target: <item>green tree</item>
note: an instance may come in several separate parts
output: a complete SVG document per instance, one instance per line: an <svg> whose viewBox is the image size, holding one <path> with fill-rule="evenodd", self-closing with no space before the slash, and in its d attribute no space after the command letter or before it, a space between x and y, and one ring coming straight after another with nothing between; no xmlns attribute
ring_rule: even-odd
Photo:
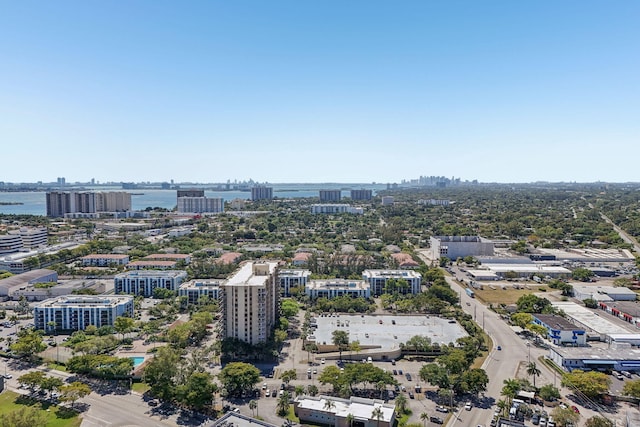
<svg viewBox="0 0 640 427"><path fill-rule="evenodd" d="M249 392L260 380L260 371L254 366L250 364L242 362L231 362L222 369L218 377L222 384L222 385L230 396L240 396L244 392Z"/></svg>
<svg viewBox="0 0 640 427"><path fill-rule="evenodd" d="M342 360L342 352L349 348L349 337L347 332L343 330L334 330L332 333L332 341L334 345L338 347L340 360Z"/></svg>
<svg viewBox="0 0 640 427"><path fill-rule="evenodd" d="M26 427L43 426L47 424L47 416L45 412L41 411L34 407L22 406L17 409L0 415L0 427Z"/></svg>
<svg viewBox="0 0 640 427"><path fill-rule="evenodd" d="M533 322L533 315L529 313L525 313L524 312L520 313L515 313L511 315L511 322L516 325L524 329L528 327L527 326Z"/></svg>
<svg viewBox="0 0 640 427"><path fill-rule="evenodd" d="M279 396L277 404L277 411L280 416L285 416L288 412L290 404L289 405L290 395L286 390L283 394Z"/></svg>
<svg viewBox="0 0 640 427"><path fill-rule="evenodd" d="M610 420L604 417L600 416L594 416L588 419L587 419L585 423L585 427L614 427L614 423Z"/></svg>
<svg viewBox="0 0 640 427"><path fill-rule="evenodd" d="M46 375L41 371L33 371L22 375L18 378L18 382L33 391L34 390L41 385Z"/></svg>
<svg viewBox="0 0 640 427"><path fill-rule="evenodd" d="M187 379L186 384L179 385L176 390L177 399L184 404L199 410L204 408L212 403L213 394L217 391L217 386L213 381L212 375L208 372L193 372Z"/></svg>
<svg viewBox="0 0 640 427"><path fill-rule="evenodd" d="M114 327L117 333L122 334L122 340L124 340L124 335L132 330L135 323L133 319L129 317L123 316L118 316L114 322Z"/></svg>
<svg viewBox="0 0 640 427"><path fill-rule="evenodd" d="M254 412L257 410L258 406L257 401L252 399L249 403L249 408L252 412L252 417L255 417L256 413Z"/></svg>
<svg viewBox="0 0 640 427"><path fill-rule="evenodd" d="M295 300L291 299L284 299L282 302L281 307L281 311L282 315L286 318L292 318L298 313L299 309L298 303Z"/></svg>
<svg viewBox="0 0 640 427"><path fill-rule="evenodd" d="M63 380L59 378L55 377L50 377L46 376L48 377L44 377L40 385L40 389L45 391L50 394L54 391L59 390L64 384Z"/></svg>
<svg viewBox="0 0 640 427"><path fill-rule="evenodd" d="M71 402L71 407L73 408L76 401L90 394L92 390L89 385L79 381L75 381L70 384L61 386L60 389L60 401L67 402Z"/></svg>
<svg viewBox="0 0 640 427"><path fill-rule="evenodd" d="M626 381L624 384L622 392L624 395L631 396L636 398L640 397L640 380L632 380L630 381Z"/></svg>
<svg viewBox="0 0 640 427"><path fill-rule="evenodd" d="M561 394L557 387L556 387L551 384L546 384L541 387L538 393L540 397L541 398L546 401L553 401L560 398Z"/></svg>
<svg viewBox="0 0 640 427"><path fill-rule="evenodd" d="M43 351L47 348L47 345L43 342L42 335L36 331L29 331L19 336L19 337L14 343L10 345L10 349L20 357L27 358L33 361L37 356L37 354Z"/></svg>
<svg viewBox="0 0 640 427"><path fill-rule="evenodd" d="M372 412L371 417L377 420L377 427L379 427L380 423L380 421L383 417L383 412L379 406L376 406Z"/></svg>
<svg viewBox="0 0 640 427"><path fill-rule="evenodd" d="M510 406L512 401L517 395L520 390L521 390L521 386L520 382L515 379L507 379L503 381L504 385L501 391L501 395L505 396L507 399L508 406Z"/></svg>
<svg viewBox="0 0 640 427"><path fill-rule="evenodd" d="M534 389L536 386L536 376L540 376L541 372L539 368L537 367L536 363L532 361L528 363L527 368L527 374L533 377L533 383Z"/></svg>
<svg viewBox="0 0 640 427"><path fill-rule="evenodd" d="M519 312L532 313L542 313L547 312L552 309L551 302L545 298L539 297L533 294L525 294L520 297L516 302L517 308Z"/></svg>
<svg viewBox="0 0 640 427"><path fill-rule="evenodd" d="M174 379L178 373L178 369L181 358L181 353L170 347L160 347L156 352L154 357L145 367L143 373L143 379L150 387L150 393L155 396L163 400L170 401L174 396Z"/></svg>
<svg viewBox="0 0 640 427"><path fill-rule="evenodd" d="M406 396L403 394L398 394L396 397L395 401L395 405L398 410L401 414L403 414L407 412L408 406L407 407L408 402Z"/></svg>
<svg viewBox="0 0 640 427"><path fill-rule="evenodd" d="M574 388L588 397L592 399L598 398L607 392L611 383L611 379L604 373L592 371L585 372L580 370L576 370L564 374L562 380L562 385L568 387Z"/></svg>
<svg viewBox="0 0 640 427"><path fill-rule="evenodd" d="M556 423L560 426L565 426L570 423L576 426L579 419L579 414L575 413L572 409L567 407L563 408L559 406L555 408L551 413Z"/></svg>
<svg viewBox="0 0 640 427"><path fill-rule="evenodd" d="M581 267L575 268L572 273L572 278L579 281L586 282L590 281L591 279L595 274L594 272L586 268Z"/></svg>
<svg viewBox="0 0 640 427"><path fill-rule="evenodd" d="M288 385L292 380L296 380L297 378L297 374L295 369L285 370L281 375L281 379L284 383Z"/></svg>

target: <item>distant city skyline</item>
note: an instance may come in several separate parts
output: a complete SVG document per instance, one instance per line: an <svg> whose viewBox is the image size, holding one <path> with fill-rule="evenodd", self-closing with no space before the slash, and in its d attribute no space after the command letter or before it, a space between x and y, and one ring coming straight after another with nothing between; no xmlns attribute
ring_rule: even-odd
<svg viewBox="0 0 640 427"><path fill-rule="evenodd" d="M275 183L396 183L425 174L499 183L556 182L639 182L636 161L640 154L640 34L640 2L625 0L612 4L595 1L531 2L458 0L446 2L245 1L241 2L186 1L38 2L3 2L0 24L0 130L1 182L55 182L58 176L74 181L225 182L230 179Z"/></svg>

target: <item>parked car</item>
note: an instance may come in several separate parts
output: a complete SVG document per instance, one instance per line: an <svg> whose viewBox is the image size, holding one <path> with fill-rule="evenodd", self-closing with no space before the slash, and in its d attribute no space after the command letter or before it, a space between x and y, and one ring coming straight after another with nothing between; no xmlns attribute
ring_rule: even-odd
<svg viewBox="0 0 640 427"><path fill-rule="evenodd" d="M398 373L399 375L403 375L403 371L400 369L399 368Z"/></svg>
<svg viewBox="0 0 640 427"><path fill-rule="evenodd" d="M572 405L571 408L575 413L579 414L580 412L578 407L574 405Z"/></svg>
<svg viewBox="0 0 640 427"><path fill-rule="evenodd" d="M411 381L412 379L412 378L410 373L406 373L405 376L407 380L407 381Z"/></svg>
<svg viewBox="0 0 640 427"><path fill-rule="evenodd" d="M414 397L415 397L413 392L409 391L408 394L410 399L414 399Z"/></svg>
<svg viewBox="0 0 640 427"><path fill-rule="evenodd" d="M438 424L443 424L444 422L442 418L434 416L431 416L430 419L431 422Z"/></svg>
<svg viewBox="0 0 640 427"><path fill-rule="evenodd" d="M275 389L273 389L271 395L272 397L276 397L277 395L277 390Z"/></svg>
<svg viewBox="0 0 640 427"><path fill-rule="evenodd" d="M532 415L531 421L533 425L538 425L540 421L540 415L536 413Z"/></svg>
<svg viewBox="0 0 640 427"><path fill-rule="evenodd" d="M472 404L471 402L467 402L465 405L464 409L468 411L470 411L472 408Z"/></svg>
<svg viewBox="0 0 640 427"><path fill-rule="evenodd" d="M446 413L448 412L448 409L442 405L437 405L436 407L436 411Z"/></svg>
<svg viewBox="0 0 640 427"><path fill-rule="evenodd" d="M397 370L395 369L393 369L392 373L393 371L393 375L397 375Z"/></svg>
<svg viewBox="0 0 640 427"><path fill-rule="evenodd" d="M497 348L498 351L501 351L502 349L500 345L498 345Z"/></svg>

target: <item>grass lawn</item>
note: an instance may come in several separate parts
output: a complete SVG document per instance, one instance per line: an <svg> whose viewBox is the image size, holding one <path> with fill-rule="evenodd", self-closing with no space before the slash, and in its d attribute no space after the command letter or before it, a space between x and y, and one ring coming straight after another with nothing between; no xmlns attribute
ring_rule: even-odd
<svg viewBox="0 0 640 427"><path fill-rule="evenodd" d="M65 372L67 371L66 366L64 365L53 362L49 362L47 365L49 369L52 369Z"/></svg>
<svg viewBox="0 0 640 427"><path fill-rule="evenodd" d="M45 412L47 416L47 427L79 427L82 421L76 412L44 402L36 401L23 396L17 393L6 390L0 396L0 414L8 413L18 409L25 405Z"/></svg>
<svg viewBox="0 0 640 427"><path fill-rule="evenodd" d="M148 384L141 382L134 382L132 385L132 390L135 392L142 394L146 393L150 388Z"/></svg>
<svg viewBox="0 0 640 427"><path fill-rule="evenodd" d="M547 290L547 286L543 285L529 285L529 289L515 289L508 287L504 290L498 285L493 285L496 289L492 289L485 285L482 290L474 290L476 297L487 304L515 304L518 299L523 295L534 293L542 291L542 289Z"/></svg>

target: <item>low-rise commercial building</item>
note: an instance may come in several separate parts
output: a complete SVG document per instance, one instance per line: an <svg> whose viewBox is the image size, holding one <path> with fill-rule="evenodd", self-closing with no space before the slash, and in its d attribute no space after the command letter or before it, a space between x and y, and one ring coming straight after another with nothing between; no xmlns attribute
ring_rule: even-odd
<svg viewBox="0 0 640 427"><path fill-rule="evenodd" d="M294 402L294 412L301 422L317 425L326 425L336 427L350 427L354 426L367 427L392 427L395 423L395 405L387 404L380 400L362 398L353 396L349 399L321 396L301 396L296 398ZM379 417L373 413L380 413Z"/></svg>
<svg viewBox="0 0 640 427"><path fill-rule="evenodd" d="M565 345L582 346L586 345L586 334L584 329L576 326L561 316L548 314L533 314L534 323L542 326L546 328L548 332L547 338L557 345Z"/></svg>
<svg viewBox="0 0 640 427"><path fill-rule="evenodd" d="M563 347L550 347L548 357L555 363L568 371L577 369L584 370L609 371L613 370L635 372L640 371L640 353L638 349L628 346L615 346L610 348L590 347L579 347L575 348Z"/></svg>
<svg viewBox="0 0 640 427"><path fill-rule="evenodd" d="M11 297L14 293L37 283L56 283L58 279L58 275L56 271L47 269L39 269L19 274L0 280L0 297Z"/></svg>
<svg viewBox="0 0 640 427"><path fill-rule="evenodd" d="M49 331L54 330L84 330L88 325L103 326L113 326L116 318L120 316L133 317L133 296L96 296L76 295L74 296L65 296L47 300L34 306L34 324L37 329Z"/></svg>
<svg viewBox="0 0 640 427"><path fill-rule="evenodd" d="M605 300L618 301L635 301L637 298L637 294L629 288L623 287L592 285L584 285L572 283L574 297L582 301L586 299L590 299L603 300L597 296L601 295L605 295L610 298L605 298Z"/></svg>
<svg viewBox="0 0 640 427"><path fill-rule="evenodd" d="M173 291L177 291L181 283L186 279L187 275L186 271L176 270L163 271L149 270L142 270L138 271L131 271L119 274L114 277L114 292L117 294L129 294L138 296L151 297L155 288L161 288Z"/></svg>
<svg viewBox="0 0 640 427"><path fill-rule="evenodd" d="M494 253L494 243L490 240L477 236L431 236L430 241L432 259L436 260L442 257L446 257L452 260L469 256L492 256Z"/></svg>

